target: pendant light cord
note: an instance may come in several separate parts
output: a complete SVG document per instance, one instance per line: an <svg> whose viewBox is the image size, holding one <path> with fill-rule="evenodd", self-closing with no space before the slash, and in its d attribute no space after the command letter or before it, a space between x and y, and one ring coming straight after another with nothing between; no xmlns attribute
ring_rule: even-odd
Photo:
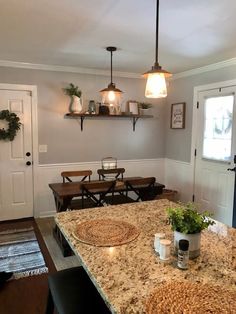
<svg viewBox="0 0 236 314"><path fill-rule="evenodd" d="M156 66L160 65L158 63L158 42L159 26L159 0L157 0L156 11L156 49L155 62L155 66Z"/></svg>
<svg viewBox="0 0 236 314"><path fill-rule="evenodd" d="M113 84L113 78L112 74L113 70L112 65L113 64L112 59L113 55L113 51L111 51L111 84Z"/></svg>

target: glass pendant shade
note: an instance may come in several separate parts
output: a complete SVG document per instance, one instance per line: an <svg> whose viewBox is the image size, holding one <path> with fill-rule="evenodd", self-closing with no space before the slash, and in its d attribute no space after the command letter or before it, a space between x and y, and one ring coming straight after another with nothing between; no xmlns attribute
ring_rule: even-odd
<svg viewBox="0 0 236 314"><path fill-rule="evenodd" d="M158 42L159 20L159 0L157 0L156 11L156 42L155 61L154 66L148 71L143 75L147 80L145 92L145 97L150 98L163 98L167 96L166 78L171 77L171 73L165 70L159 65L158 60Z"/></svg>
<svg viewBox="0 0 236 314"><path fill-rule="evenodd" d="M163 73L151 73L147 75L147 80L145 92L145 97L150 98L163 98L167 96L167 90L165 77Z"/></svg>
<svg viewBox="0 0 236 314"><path fill-rule="evenodd" d="M122 91L116 88L114 84L113 82L113 84L109 84L108 87L100 91L102 98L102 103L107 104L111 104L115 106L120 104L121 103L121 99Z"/></svg>
<svg viewBox="0 0 236 314"><path fill-rule="evenodd" d="M112 67L113 66L112 61L113 52L117 50L117 48L115 47L108 47L105 49L111 53L111 81L107 88L104 89L100 91L102 98L102 103L111 105L115 106L119 106L121 102L121 99L122 91L116 87L112 80L113 80L113 76Z"/></svg>

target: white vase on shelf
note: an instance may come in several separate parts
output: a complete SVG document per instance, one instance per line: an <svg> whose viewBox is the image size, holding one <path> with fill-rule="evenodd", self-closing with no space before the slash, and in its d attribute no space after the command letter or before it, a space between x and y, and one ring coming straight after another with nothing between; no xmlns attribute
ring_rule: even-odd
<svg viewBox="0 0 236 314"><path fill-rule="evenodd" d="M141 108L139 110L140 115L150 115L151 113L151 108L145 108L147 109Z"/></svg>
<svg viewBox="0 0 236 314"><path fill-rule="evenodd" d="M77 96L73 95L72 97L71 95L70 109L69 109L71 113L81 113L82 109L81 98L80 98Z"/></svg>

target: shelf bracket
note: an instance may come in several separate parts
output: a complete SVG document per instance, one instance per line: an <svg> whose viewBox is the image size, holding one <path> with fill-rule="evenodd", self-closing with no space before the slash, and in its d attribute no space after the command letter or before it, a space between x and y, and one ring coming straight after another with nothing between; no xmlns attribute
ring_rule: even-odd
<svg viewBox="0 0 236 314"><path fill-rule="evenodd" d="M81 133L83 130L83 124L85 117L86 116L82 116L80 117L81 123Z"/></svg>
<svg viewBox="0 0 236 314"><path fill-rule="evenodd" d="M135 117L131 118L133 119L133 130L135 133L135 127L137 122L139 118L140 117Z"/></svg>

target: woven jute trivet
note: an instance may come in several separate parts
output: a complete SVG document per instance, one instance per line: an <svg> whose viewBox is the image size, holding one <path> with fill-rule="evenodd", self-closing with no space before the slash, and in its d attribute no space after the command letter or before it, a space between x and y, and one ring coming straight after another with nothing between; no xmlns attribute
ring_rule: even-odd
<svg viewBox="0 0 236 314"><path fill-rule="evenodd" d="M150 314L204 314L208 313L221 314L226 314L235 313L236 309L236 292L225 289L219 286L214 286L207 284L184 282L169 282L162 285L152 293L147 302L146 313Z"/></svg>
<svg viewBox="0 0 236 314"><path fill-rule="evenodd" d="M136 227L129 223L122 221L110 219L98 219L96 220L92 220L81 223L77 225L74 234L75 238L80 241L91 245L98 246L107 247L112 246L116 246L128 243L136 239L140 232Z"/></svg>

